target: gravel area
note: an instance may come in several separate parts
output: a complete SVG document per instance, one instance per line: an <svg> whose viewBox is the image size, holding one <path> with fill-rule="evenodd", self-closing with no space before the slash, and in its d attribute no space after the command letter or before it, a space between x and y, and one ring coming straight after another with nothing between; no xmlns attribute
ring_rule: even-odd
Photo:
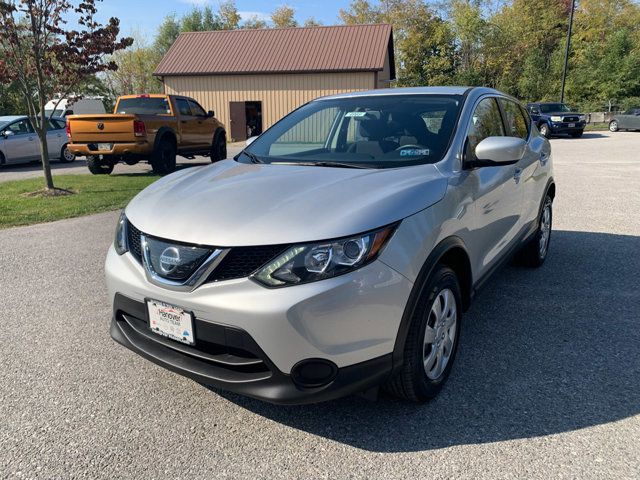
<svg viewBox="0 0 640 480"><path fill-rule="evenodd" d="M384 397L374 403L355 396L324 404L300 407L274 406L228 393L212 392L187 379L156 366L113 342L107 333L110 314L103 278L103 260L113 235L117 212L0 231L0 305L5 328L0 345L0 478L332 478L444 478L461 479L526 478L639 479L640 473L640 133L586 133L582 139L553 139L557 192L550 256L543 269L531 270L509 266L497 273L466 314L459 354L450 381L436 400L420 407Z"/></svg>

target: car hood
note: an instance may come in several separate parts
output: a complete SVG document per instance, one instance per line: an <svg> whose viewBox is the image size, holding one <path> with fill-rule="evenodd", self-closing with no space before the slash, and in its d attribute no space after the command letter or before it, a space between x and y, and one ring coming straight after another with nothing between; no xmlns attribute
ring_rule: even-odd
<svg viewBox="0 0 640 480"><path fill-rule="evenodd" d="M552 112L548 113L544 113L543 115L550 116L577 116L582 115L584 114L573 112Z"/></svg>
<svg viewBox="0 0 640 480"><path fill-rule="evenodd" d="M360 169L237 163L231 159L208 166L186 169L160 179L138 194L126 208L126 215L134 226L150 235L189 243L227 247L293 243L322 240L352 235L393 223L419 211L439 201L445 195L447 180L433 164L393 169Z"/></svg>

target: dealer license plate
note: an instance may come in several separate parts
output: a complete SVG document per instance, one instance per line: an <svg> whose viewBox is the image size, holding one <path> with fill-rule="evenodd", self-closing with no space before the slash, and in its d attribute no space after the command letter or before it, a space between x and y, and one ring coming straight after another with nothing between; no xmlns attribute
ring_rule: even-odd
<svg viewBox="0 0 640 480"><path fill-rule="evenodd" d="M98 143L98 150L101 151L111 151L113 146L113 144L109 143Z"/></svg>
<svg viewBox="0 0 640 480"><path fill-rule="evenodd" d="M152 331L157 334L185 344L193 345L195 342L193 331L193 314L179 307L156 300L147 300L147 304L149 319L149 326Z"/></svg>
<svg viewBox="0 0 640 480"><path fill-rule="evenodd" d="M569 128L573 128L575 127L575 123L569 123L568 126Z"/></svg>

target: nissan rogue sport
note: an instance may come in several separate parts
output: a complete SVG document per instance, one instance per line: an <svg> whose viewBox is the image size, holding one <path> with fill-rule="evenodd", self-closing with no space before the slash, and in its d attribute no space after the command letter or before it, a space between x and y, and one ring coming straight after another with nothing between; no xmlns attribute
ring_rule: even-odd
<svg viewBox="0 0 640 480"><path fill-rule="evenodd" d="M522 264L538 268L546 259L549 247L555 189L549 141L539 134L525 109L514 99L490 88L431 88L378 90L325 97L306 104L273 125L235 157L212 165L182 170L158 180L135 197L122 214L106 262L106 276L113 312L111 335L118 342L155 363L203 384L272 402L286 404L318 402L362 391L373 397L379 387L410 401L424 402L437 394L450 374L457 351L463 315L479 287L498 267L516 253Z"/></svg>

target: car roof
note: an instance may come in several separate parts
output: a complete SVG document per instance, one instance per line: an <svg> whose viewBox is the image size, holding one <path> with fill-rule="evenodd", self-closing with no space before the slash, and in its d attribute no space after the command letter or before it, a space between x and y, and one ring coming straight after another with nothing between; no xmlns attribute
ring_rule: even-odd
<svg viewBox="0 0 640 480"><path fill-rule="evenodd" d="M416 95L424 94L425 95L431 94L450 95L463 95L470 90L470 87L465 87L446 86L442 87L413 87L393 88L379 89L355 92L344 93L322 97L319 99L324 100L355 97L374 96ZM486 89L495 92L494 90Z"/></svg>
<svg viewBox="0 0 640 480"><path fill-rule="evenodd" d="M0 116L0 122L5 123L11 122L23 119L28 118L27 116Z"/></svg>

